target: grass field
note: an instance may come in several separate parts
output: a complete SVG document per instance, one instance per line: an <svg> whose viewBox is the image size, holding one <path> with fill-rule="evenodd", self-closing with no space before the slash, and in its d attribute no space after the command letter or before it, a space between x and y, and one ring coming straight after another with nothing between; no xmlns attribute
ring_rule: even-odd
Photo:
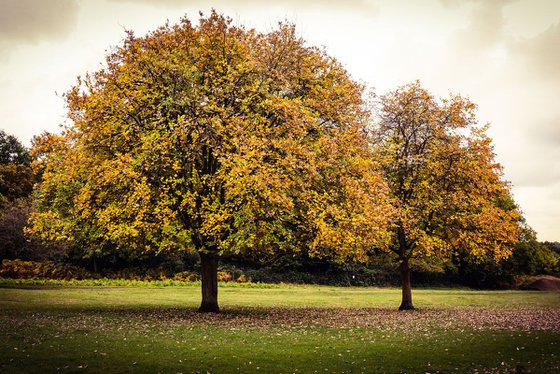
<svg viewBox="0 0 560 374"><path fill-rule="evenodd" d="M177 287L47 287L43 286L11 287L4 282L0 292L0 373L65 372L228 373L232 372L293 373L345 373L525 372L543 373L560 372L560 293L509 291L479 291L448 289L420 289L414 291L416 312L396 312L400 296L399 289L326 287L320 286L220 287L220 302L223 314L196 314L200 290L196 285Z"/></svg>

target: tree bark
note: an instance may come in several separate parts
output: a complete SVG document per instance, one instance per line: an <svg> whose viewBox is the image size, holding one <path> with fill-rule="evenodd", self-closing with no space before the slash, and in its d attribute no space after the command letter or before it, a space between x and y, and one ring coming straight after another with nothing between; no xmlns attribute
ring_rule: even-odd
<svg viewBox="0 0 560 374"><path fill-rule="evenodd" d="M400 272L402 291L402 301L399 310L413 310L414 308L412 303L411 282L411 270L407 258L402 260L400 267Z"/></svg>
<svg viewBox="0 0 560 374"><path fill-rule="evenodd" d="M201 265L202 300L200 308L197 310L200 312L212 312L217 313L219 312L218 299L218 287L217 276L218 258L215 254L209 253L200 253Z"/></svg>

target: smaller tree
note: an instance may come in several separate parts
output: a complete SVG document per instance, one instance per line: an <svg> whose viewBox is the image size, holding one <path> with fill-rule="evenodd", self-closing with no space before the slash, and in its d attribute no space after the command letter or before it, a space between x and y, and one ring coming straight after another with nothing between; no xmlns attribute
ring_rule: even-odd
<svg viewBox="0 0 560 374"><path fill-rule="evenodd" d="M413 262L447 259L454 253L462 252L475 257L491 257L497 261L508 257L520 234L519 220L520 216L514 204L506 204L511 201L508 183L503 180L501 167L495 160L490 138L486 134L487 126L479 126L475 116L476 105L461 96L453 96L448 99L438 100L416 82L397 89L382 97L378 113L380 117L374 132L374 141L384 165L384 174L390 188L397 213L392 232L393 236L390 252L399 265L402 285L402 297L401 310L413 309L410 274Z"/></svg>

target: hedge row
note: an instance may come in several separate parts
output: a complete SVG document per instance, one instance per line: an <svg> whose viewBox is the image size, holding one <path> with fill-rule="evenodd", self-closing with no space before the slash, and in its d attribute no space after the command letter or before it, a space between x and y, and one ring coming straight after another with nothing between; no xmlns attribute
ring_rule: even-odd
<svg viewBox="0 0 560 374"><path fill-rule="evenodd" d="M354 266L350 270L332 266L320 268L298 269L290 269L286 267L267 267L255 268L240 266L225 262L218 268L218 282L254 283L278 284L282 283L293 284L316 284L338 286L397 286L399 278L395 270L383 268L370 268L363 266ZM145 268L132 267L119 270L109 270L96 273L71 264L48 261L40 262L3 259L0 268L0 278L10 279L65 280L94 280L98 279L144 281L161 281L196 282L201 281L197 264L185 271L173 271L169 267ZM448 284L440 273L436 277L432 274L424 280L423 274L416 274L416 285L443 285Z"/></svg>
<svg viewBox="0 0 560 374"><path fill-rule="evenodd" d="M66 263L23 261L18 259L14 260L4 259L0 267L0 278L17 279L41 279L64 280L101 279L118 279L138 281L153 281L174 280L182 282L190 282L199 281L200 277L197 272L187 271L171 274L167 271L162 269L143 269L131 268L118 271L114 271L101 273L90 272L82 268ZM223 282L246 282L251 281L244 275L226 271L218 271L218 281Z"/></svg>

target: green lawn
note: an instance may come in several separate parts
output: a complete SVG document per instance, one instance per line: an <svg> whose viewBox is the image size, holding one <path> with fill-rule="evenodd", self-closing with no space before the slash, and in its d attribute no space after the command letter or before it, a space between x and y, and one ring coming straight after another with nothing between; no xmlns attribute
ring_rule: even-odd
<svg viewBox="0 0 560 374"><path fill-rule="evenodd" d="M380 288L343 288L318 286L244 287L220 287L220 303L224 313L207 315L195 313L201 293L197 286L166 287L72 287L0 288L0 373L42 372L69 372L224 373L237 372L290 373L362 372L369 373L502 372L560 372L560 293L509 291L478 291L447 289L422 289L414 291L416 312L397 312L400 290Z"/></svg>

